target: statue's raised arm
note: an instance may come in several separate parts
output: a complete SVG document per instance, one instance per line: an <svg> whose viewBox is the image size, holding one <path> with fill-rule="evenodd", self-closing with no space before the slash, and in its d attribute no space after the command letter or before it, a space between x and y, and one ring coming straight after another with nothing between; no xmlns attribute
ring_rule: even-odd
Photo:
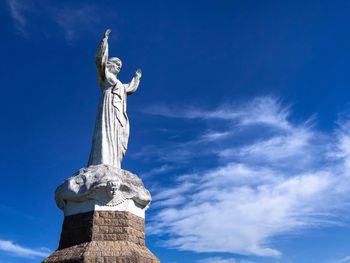
<svg viewBox="0 0 350 263"><path fill-rule="evenodd" d="M106 78L106 67L108 60L108 38L111 31L110 29L107 29L104 34L104 36L99 45L96 52L96 56L95 60L99 81L100 86L102 86Z"/></svg>
<svg viewBox="0 0 350 263"><path fill-rule="evenodd" d="M124 85L128 96L134 93L138 88L142 74L141 69L137 69L135 75L130 82L131 83L125 84Z"/></svg>

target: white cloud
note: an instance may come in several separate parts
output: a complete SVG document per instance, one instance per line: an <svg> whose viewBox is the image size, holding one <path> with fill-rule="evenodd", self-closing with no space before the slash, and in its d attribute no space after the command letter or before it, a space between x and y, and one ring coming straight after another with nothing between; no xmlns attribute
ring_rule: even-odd
<svg viewBox="0 0 350 263"><path fill-rule="evenodd" d="M290 166L291 162L298 162L298 167L303 168L310 164L312 165L323 156L308 154L304 153L317 152L316 148L320 148L320 142L322 148L326 148L328 142L324 136L320 136L313 130L310 127L294 127L282 134L275 132L272 136L265 139L264 138L254 143L238 147L227 148L217 153L222 158L228 160L232 159L239 160L250 163L266 163L270 166L277 166L281 167Z"/></svg>
<svg viewBox="0 0 350 263"><path fill-rule="evenodd" d="M224 139L232 135L232 132L228 131L223 132L217 131L210 131L206 133L202 134L198 141L201 142L216 141Z"/></svg>
<svg viewBox="0 0 350 263"><path fill-rule="evenodd" d="M350 256L346 256L344 257L339 259L328 261L326 262L329 263L349 263L350 261Z"/></svg>
<svg viewBox="0 0 350 263"><path fill-rule="evenodd" d="M319 215L326 200L317 201L319 195L331 190L332 183L328 174L307 174L283 180L267 171L252 170L241 165L229 164L228 166L210 171L201 175L201 179L183 183L173 189L165 191L154 197L159 203L165 202L165 208L158 213L150 231L157 233L167 233L173 236L165 244L183 250L191 250L199 252L228 252L244 254L252 254L264 256L277 256L281 254L276 250L263 245L271 236L298 228L307 224L317 224ZM185 196L186 200L182 201L179 206L170 202L178 196ZM255 178L261 182L254 182Z"/></svg>
<svg viewBox="0 0 350 263"><path fill-rule="evenodd" d="M350 262L350 256L347 256L345 257L339 261L339 263L343 263Z"/></svg>
<svg viewBox="0 0 350 263"><path fill-rule="evenodd" d="M164 173L168 172L174 169L174 167L166 164L164 164L159 167L152 169L146 172L142 173L142 177L149 177Z"/></svg>
<svg viewBox="0 0 350 263"><path fill-rule="evenodd" d="M241 104L235 108L225 106L211 112L206 110L196 109L185 110L175 116L171 110L163 108L158 114L171 117L196 118L205 121L216 118L231 123L217 132L221 134L231 133L219 139L224 142L217 145L217 140L202 142L203 134L193 140L204 151L209 148L216 148L208 154L213 164L212 168L178 176L171 188L158 191L154 197L157 210L150 227L151 233L170 237L162 245L182 250L187 250L199 252L223 252L263 256L280 256L282 252L274 247L273 238L279 235L284 235L312 227L320 227L332 224L339 224L344 219L342 211L349 206L350 182L350 130L347 123L342 121L334 133L324 134L308 121L301 123L293 123L290 119L290 108L285 108L274 98L265 97L258 98L247 104ZM200 152L197 148L190 147L186 156L189 161ZM237 144L238 138L244 138ZM185 142L186 146L192 142Z"/></svg>
<svg viewBox="0 0 350 263"><path fill-rule="evenodd" d="M231 258L213 257L212 257L210 258L202 259L196 262L199 263L254 263L251 261L242 260L238 260Z"/></svg>
<svg viewBox="0 0 350 263"><path fill-rule="evenodd" d="M307 136L307 128L309 125L309 121L304 123L305 134L300 130L290 126L288 119L289 113L288 107L282 108L280 102L276 98L268 97L259 97L246 104L239 104L235 107L227 104L211 110L196 108L176 107L172 108L168 106L160 105L149 106L143 109L143 113L172 118L197 119L205 122L210 125L214 121L213 128L208 131L203 133L197 138L187 142L179 142L170 144L162 148L158 146L146 147L133 155L133 157L145 159L150 158L172 163L181 163L190 162L192 157L207 156L217 151L217 154L224 158L232 155L232 153L237 154L237 150L233 147L225 149L214 147L203 147L204 144L217 143L226 143L225 140L231 140L234 135L241 135L244 130L248 128L252 128L259 129L259 132L269 131L278 134L282 137L283 142L289 141L283 139L294 132L294 141L289 143L289 147L297 147L302 141L297 141L303 139L302 135ZM219 120L226 124L225 130L221 130L215 125ZM283 143L278 141L277 138L271 138L274 140L264 143L270 143L272 148L276 144ZM241 149L241 155L245 155L243 151L251 151L254 149ZM275 149L280 146L276 145Z"/></svg>
<svg viewBox="0 0 350 263"><path fill-rule="evenodd" d="M6 0L7 5L16 28L22 36L27 36L30 31L30 20L33 18L28 15L40 15L40 19L45 19L49 22L53 21L64 31L65 39L70 43L76 39L81 34L95 32L101 20L101 13L103 13L103 18L109 20L113 20L115 16L115 13L111 14L109 10L98 5L84 3L80 4L70 3L60 3L59 1L49 5L47 1L27 0Z"/></svg>
<svg viewBox="0 0 350 263"><path fill-rule="evenodd" d="M30 258L33 257L46 257L50 255L50 253L47 248L37 249L33 249L24 247L16 244L11 241L5 240L0 240L0 251L3 251L11 254L18 257Z"/></svg>
<svg viewBox="0 0 350 263"><path fill-rule="evenodd" d="M189 107L190 108L174 106L173 108L163 105L155 105L142 109L144 113L166 117L174 118L197 119L201 119L205 120L216 119L236 121L241 125L246 125L261 124L270 125L284 129L289 129L289 123L287 120L289 112L288 111L288 107L282 108L280 103L276 98L265 96L267 97L259 97L244 105L236 105L236 107L229 105L224 105L212 110Z"/></svg>
<svg viewBox="0 0 350 263"><path fill-rule="evenodd" d="M16 28L20 34L22 34L24 37L27 33L25 28L27 23L27 22L25 18L24 13L28 8L28 7L23 1L17 0L6 0L7 5L10 11L11 16L14 21Z"/></svg>
<svg viewBox="0 0 350 263"><path fill-rule="evenodd" d="M66 40L69 42L73 41L77 36L78 32L94 29L97 23L98 24L100 20L100 16L96 7L92 5L84 4L79 6L67 6L60 8L52 9L52 16L54 20L64 31Z"/></svg>

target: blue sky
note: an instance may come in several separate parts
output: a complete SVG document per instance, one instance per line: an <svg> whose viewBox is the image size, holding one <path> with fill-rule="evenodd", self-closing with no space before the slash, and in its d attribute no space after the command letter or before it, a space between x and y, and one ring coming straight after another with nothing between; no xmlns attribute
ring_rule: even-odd
<svg viewBox="0 0 350 263"><path fill-rule="evenodd" d="M111 27L110 54L121 58L124 64L119 77L124 83L130 81L136 69L141 67L143 74L139 90L127 100L131 127L129 148L122 166L140 176L151 191L154 200L147 214L147 246L165 263L350 263L350 206L350 118L349 114L350 88L350 1L151 1L70 1L6 0L1 3L1 97L0 162L2 186L0 193L0 263L37 262L57 248L63 216L53 200L54 190L62 181L86 165L100 93L94 63L94 52L105 29Z"/></svg>

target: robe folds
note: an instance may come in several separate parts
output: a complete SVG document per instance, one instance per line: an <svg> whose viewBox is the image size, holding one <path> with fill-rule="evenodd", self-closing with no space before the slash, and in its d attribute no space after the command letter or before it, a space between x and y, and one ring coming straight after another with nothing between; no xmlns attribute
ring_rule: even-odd
<svg viewBox="0 0 350 263"><path fill-rule="evenodd" d="M90 156L88 164L89 165L105 164L120 168L121 161L125 154L127 148L130 128L129 127L129 122L126 111L126 100L127 96L125 86L118 79L114 85L106 85L102 86L102 93L97 114L92 145Z"/></svg>

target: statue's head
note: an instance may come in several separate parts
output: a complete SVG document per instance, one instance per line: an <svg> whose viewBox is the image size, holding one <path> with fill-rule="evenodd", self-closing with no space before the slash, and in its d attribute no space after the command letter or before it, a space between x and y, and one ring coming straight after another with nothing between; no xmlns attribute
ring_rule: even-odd
<svg viewBox="0 0 350 263"><path fill-rule="evenodd" d="M108 197L113 198L116 194L120 187L120 183L117 181L108 181L106 185L106 192L108 196Z"/></svg>
<svg viewBox="0 0 350 263"><path fill-rule="evenodd" d="M115 57L113 57L109 59L107 63L107 68L109 71L110 72L114 74L118 74L120 71L122 66L122 62L119 58Z"/></svg>

